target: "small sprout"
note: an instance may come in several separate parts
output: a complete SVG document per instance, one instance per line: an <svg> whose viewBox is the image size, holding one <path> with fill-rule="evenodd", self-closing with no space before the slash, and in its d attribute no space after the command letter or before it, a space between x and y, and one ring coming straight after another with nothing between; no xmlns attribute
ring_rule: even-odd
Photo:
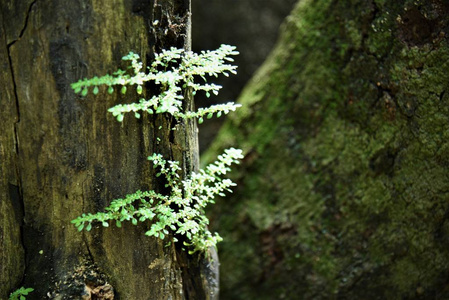
<svg viewBox="0 0 449 300"><path fill-rule="evenodd" d="M170 231L179 235L183 235L188 239L183 241L190 251L205 251L210 247L222 240L218 235L212 235L207 228L209 221L204 215L204 209L207 205L214 203L213 196L221 195L235 185L230 179L220 179L221 175L225 175L230 170L229 165L236 163L242 158L242 150L230 148L217 158L216 162L197 173L193 173L187 178L183 180L178 177L179 163L175 161L166 160L159 154L154 154L148 158L158 170L156 176L163 176L167 187L171 192L169 196L165 196L154 191L140 192L127 195L125 199L117 199L112 201L105 213L89 214L75 219L71 223L80 224L90 224L94 221L100 221L104 227L110 226L105 220L115 219L117 227L121 227L121 222L127 220L134 225L152 219L151 229L144 234L162 239L170 235ZM177 207L176 211L172 210L173 205ZM174 243L179 240L173 239Z"/></svg>
<svg viewBox="0 0 449 300"><path fill-rule="evenodd" d="M204 169L185 177L181 177L182 171L179 162L164 159L161 154L154 154L147 159L152 162L156 177L160 177L166 188L163 195L153 191L138 191L133 194L129 194L123 199L114 199L104 212L93 214L83 214L71 222L79 231L92 229L95 221L105 227L109 227L109 221L114 220L117 227L122 227L122 222L129 221L136 226L140 222L147 222L150 228L145 235L163 239L172 238L173 242L179 242L172 234L182 235L185 248L190 253L205 251L222 240L217 234L212 234L208 229L209 221L205 215L206 206L214 203L214 197L222 196L235 185L230 179L222 179L230 170L230 166L243 157L241 150L230 148L217 158L217 161ZM131 52L122 58L129 64L125 71L120 69L110 75L81 80L71 85L75 92L85 97L88 93L88 89L92 87L94 96L99 93L99 86L105 85L109 94L114 92L113 86L119 86L121 94L126 94L128 86L136 85L136 91L139 95L143 93L143 85L148 82L160 89L154 93L150 99L140 98L138 102L118 104L108 109L119 122L123 122L126 113L133 113L136 118L141 118L141 112L152 114L169 114L175 124L179 124L179 120L196 118L200 124L216 115L218 117L241 106L233 103L215 105L193 111L186 110L185 97L190 92L193 96L199 91L205 92L206 96L217 95L222 86L207 83L207 77L216 77L220 74L228 75L236 73L236 67L226 63L234 60L230 57L239 53L231 46L223 45L217 50L198 53L173 48L157 53L150 65L144 68L138 54ZM162 140L157 136L155 141L159 144ZM174 126L171 130L178 130Z"/></svg>
<svg viewBox="0 0 449 300"><path fill-rule="evenodd" d="M219 112L227 112L232 107L220 105L214 105L206 109L201 109L194 111L183 112L183 102L186 89L190 89L193 95L200 90L204 91L209 98L212 92L216 96L222 86L207 83L207 75L216 77L221 74L235 73L236 67L225 62L233 60L230 56L236 55L235 47L223 45L219 49L212 51L203 51L199 54L184 50L172 48L156 54L153 62L147 67L148 73L143 73L140 58L136 53L131 52L122 59L129 62L128 71L119 69L110 75L81 80L71 85L75 92L80 92L83 96L87 95L89 87L93 87L93 94L97 95L99 91L99 85L106 85L108 94L114 93L113 85L121 85L120 90L122 94L126 93L128 85L137 85L136 90L139 95L143 93L143 83L151 81L160 87L160 91L153 96L150 100L140 99L138 103L124 104L115 105L113 112L115 117L131 112L135 113L141 111L151 114L156 113L169 113L177 119L197 118L205 116L210 119L214 114L220 116ZM196 77L202 78L205 83L197 83ZM162 65L166 70L158 71ZM122 116L116 119L121 122ZM141 114L135 114L137 119ZM233 103L233 108L238 107Z"/></svg>
<svg viewBox="0 0 449 300"><path fill-rule="evenodd" d="M35 289L31 288L27 288L21 287L21 288L17 290L10 294L9 299L10 300L25 300L27 295Z"/></svg>

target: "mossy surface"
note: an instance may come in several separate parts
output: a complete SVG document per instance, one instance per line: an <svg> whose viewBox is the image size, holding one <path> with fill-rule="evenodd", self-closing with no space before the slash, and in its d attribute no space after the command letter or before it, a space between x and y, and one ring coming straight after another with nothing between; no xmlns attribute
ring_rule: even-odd
<svg viewBox="0 0 449 300"><path fill-rule="evenodd" d="M205 155L206 160L230 145L243 148L247 155L236 177L238 187L231 199L220 202L211 214L214 228L225 238L219 247L222 284L222 299L446 299L449 270L449 176L447 170L449 162L449 97L446 91L449 87L449 50L445 30L448 26L449 7L441 1L350 1L350 5L328 0L312 1L301 0L285 22L278 45L239 98L243 108L229 119L213 145Z"/></svg>

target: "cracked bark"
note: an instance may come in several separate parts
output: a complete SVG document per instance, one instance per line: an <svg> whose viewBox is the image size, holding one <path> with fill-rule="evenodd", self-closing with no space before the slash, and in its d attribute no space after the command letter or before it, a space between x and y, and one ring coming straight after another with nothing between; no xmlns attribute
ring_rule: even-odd
<svg viewBox="0 0 449 300"><path fill-rule="evenodd" d="M159 188L158 183L151 180L153 171L145 166L146 157L156 150L182 162L185 170L196 169L198 161L195 123L181 124L185 133L170 140L165 131L158 132L158 127L171 128L171 120L164 117L136 119L126 119L123 127L106 114L107 108L120 101L125 101L120 94L103 99L88 97L82 100L71 91L69 84L81 78L104 74L117 68L121 57L131 50L142 54L144 62L152 57L155 50L171 46L189 47L189 35L190 1L121 1L98 3L94 1L54 1L50 4L42 1L6 1L0 1L3 44L0 56L6 67L0 71L1 118L0 147L0 170L2 175L0 189L0 250L2 262L0 269L0 299L20 285L35 288L32 298L57 297L80 299L83 294L110 283L115 290L117 299L213 299L215 290L207 288L207 279L214 278L214 270L205 268L198 258L188 256L173 247L164 248L164 242L144 237L145 228L124 224L123 228L95 228L89 233L79 234L69 221L82 213L99 211L113 199L121 197L138 189ZM158 6L168 24L184 25L184 32L165 30L150 26L153 22L154 5ZM153 143L158 135L162 140L159 145ZM20 227L23 223L22 245ZM23 209L17 204L23 201Z"/></svg>
<svg viewBox="0 0 449 300"><path fill-rule="evenodd" d="M0 91L1 98L0 105L0 127L2 131L0 135L0 172L1 176L0 187L0 253L2 253L0 260L0 297L6 298L6 291L17 285L22 281L25 263L21 228L23 224L23 206L21 188L21 182L18 163L18 147L17 130L16 126L20 118L18 110L19 110L15 90L15 83L4 19L3 10L1 15L0 13L1 35L2 39L0 49L0 59L3 63L3 67L0 73L0 81L2 84Z"/></svg>
<svg viewBox="0 0 449 300"><path fill-rule="evenodd" d="M20 107L19 98L17 94L17 86L15 78L14 66L11 57L11 48L23 35L27 27L28 23L29 15L31 11L32 7L36 1L33 1L29 6L25 18L24 24L17 38L10 42L6 46L11 79L13 86L13 93L15 102L16 116L16 120L14 123L14 138L15 152L18 161L20 159L19 146L18 125L20 121ZM24 208L22 186L21 174L18 163L16 163L16 175L18 182L18 191L22 217L23 219L25 214ZM5 29L5 25L2 21L3 28ZM22 229L23 224L21 224ZM2 31L6 32L5 30Z"/></svg>

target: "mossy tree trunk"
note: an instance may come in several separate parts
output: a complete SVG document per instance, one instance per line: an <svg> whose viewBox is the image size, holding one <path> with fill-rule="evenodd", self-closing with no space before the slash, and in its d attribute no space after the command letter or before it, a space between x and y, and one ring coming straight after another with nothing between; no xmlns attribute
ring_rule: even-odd
<svg viewBox="0 0 449 300"><path fill-rule="evenodd" d="M106 110L114 104L138 99L136 93L81 97L74 94L69 84L80 79L112 72L121 66L121 57L131 51L141 54L145 65L155 52L167 47L190 48L190 0L154 1L125 0L113 1L40 1L36 0L12 1L0 1L0 60L3 66L0 71L0 175L0 298L5 299L10 292L21 286L35 288L29 298L80 299L111 299L114 290L116 299L213 299L216 294L216 270L198 257L191 257L173 246L166 247L166 242L144 236L145 228L126 224L121 228L93 228L91 232L79 233L70 221L84 212L99 212L115 198L120 198L139 189L161 189L164 183L155 181L146 157L155 152L162 153L166 158L181 161L185 175L199 164L195 123L177 123L164 115L153 118L145 116L141 121L129 116L121 125ZM193 106L191 98L185 107ZM169 131L176 126L178 131Z"/></svg>
<svg viewBox="0 0 449 300"><path fill-rule="evenodd" d="M364 1L301 0L284 23L281 37L275 50L246 88L240 98L243 108L230 117L207 155L231 145L242 147L247 153L238 176L238 189L231 199L221 203L213 213L213 223L225 239L220 248L222 299L449 299L449 172L449 47L447 37L449 7L445 1Z"/></svg>

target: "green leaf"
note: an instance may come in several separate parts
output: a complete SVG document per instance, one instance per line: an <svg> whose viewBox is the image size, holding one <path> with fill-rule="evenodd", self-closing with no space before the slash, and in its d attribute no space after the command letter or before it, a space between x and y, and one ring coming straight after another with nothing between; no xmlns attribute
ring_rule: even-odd
<svg viewBox="0 0 449 300"><path fill-rule="evenodd" d="M205 215L206 206L214 202L213 196L222 195L235 185L231 180L220 178L230 171L229 167L242 157L241 151L230 148L206 169L181 179L179 174L181 169L177 162L164 159L161 154L155 154L149 158L158 176L163 175L167 194L162 195L152 191L142 192L126 195L126 199L114 199L105 211L94 214L85 214L72 221L78 230L91 230L93 221L99 221L105 227L109 227L109 220L114 219L117 227L121 227L121 223L126 220L135 224L153 219L151 230L144 234L163 239L175 231L185 236L185 250L191 252L202 251L222 240L217 236L211 234L207 228L209 221ZM149 100L141 99L134 103L128 101L114 106L108 110L119 122L123 122L125 113L134 113L135 118L141 118L141 112L167 114L176 119L198 118L198 124L203 124L204 118L211 119L215 114L219 117L241 106L233 103L215 105L208 108L201 108L196 111L183 111L184 92L189 89L194 94L198 91L204 91L207 97L212 93L216 95L222 86L207 83L207 76L235 74L236 67L225 63L233 60L229 56L236 55L235 47L223 45L215 51L204 51L198 54L179 49L172 48L155 55L154 61L147 68L149 73L142 73L142 64L137 54L131 52L123 58L128 61L127 71L119 70L110 75L85 79L71 85L75 92L85 96L89 93L88 88L92 87L92 93L97 96L100 85L106 85L108 94L115 92L113 86L117 85L123 95L128 90L124 83L135 84L137 94L143 94L143 87L146 82L158 89ZM160 138L156 137L157 144L161 142ZM174 242L178 240L172 236Z"/></svg>

